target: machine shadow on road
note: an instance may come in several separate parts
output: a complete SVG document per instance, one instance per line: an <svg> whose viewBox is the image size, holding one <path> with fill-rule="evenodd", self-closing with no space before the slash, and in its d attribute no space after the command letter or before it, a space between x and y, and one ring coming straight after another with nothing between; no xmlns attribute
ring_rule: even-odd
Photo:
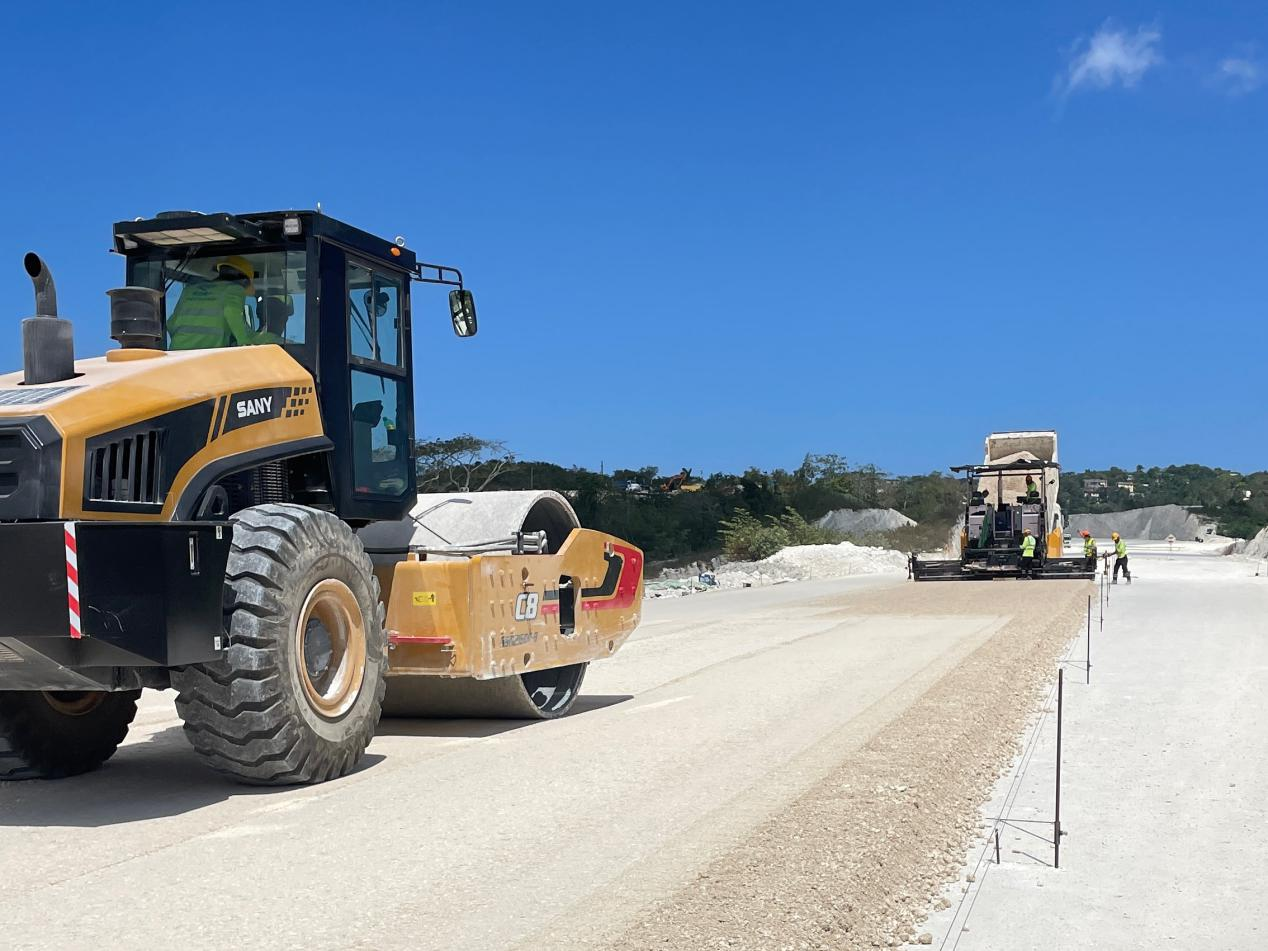
<svg viewBox="0 0 1268 951"><path fill-rule="evenodd" d="M435 737L446 738L486 738L548 722L539 720L451 719L422 719L393 717L381 719L376 731L377 736ZM620 704L633 699L633 695L583 695L578 697L566 719Z"/></svg>
<svg viewBox="0 0 1268 951"><path fill-rule="evenodd" d="M80 776L51 781L35 780L0 784L0 827L101 827L187 814L235 797L278 797L310 787L256 787L240 784L207 768L190 749L181 726L173 725L140 742L126 743L100 770ZM542 724L547 721L468 719L386 719L379 722L378 736L483 738ZM569 717L598 711L633 699L633 695L584 695L578 698ZM337 787L388 759L380 753L368 752L353 773L322 788Z"/></svg>
<svg viewBox="0 0 1268 951"><path fill-rule="evenodd" d="M255 787L241 784L206 767L188 745L179 724L157 733L144 742L125 745L99 771L59 780L30 780L0 784L0 826L100 827L181 815L233 798L281 796L309 786ZM360 774L387 759L377 754L366 754L350 776L327 784L327 789Z"/></svg>

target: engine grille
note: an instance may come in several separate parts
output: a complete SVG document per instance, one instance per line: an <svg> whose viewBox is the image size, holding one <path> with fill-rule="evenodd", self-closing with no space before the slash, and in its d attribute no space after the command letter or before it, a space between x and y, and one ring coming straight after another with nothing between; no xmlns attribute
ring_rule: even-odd
<svg viewBox="0 0 1268 951"><path fill-rule="evenodd" d="M160 430L147 430L92 447L88 453L85 490L85 497L91 501L135 503L162 505L164 498L162 471L163 461L162 446L164 432Z"/></svg>
<svg viewBox="0 0 1268 951"><path fill-rule="evenodd" d="M25 463L25 457L33 453L33 447L30 447L25 439L22 431L17 428L0 429L0 500L7 500L19 487L19 474Z"/></svg>
<svg viewBox="0 0 1268 951"><path fill-rule="evenodd" d="M272 462L243 473L238 473L225 478L218 484L227 492L230 512L237 512L244 508L259 504L290 501L287 469L283 462Z"/></svg>
<svg viewBox="0 0 1268 951"><path fill-rule="evenodd" d="M60 488L60 437L49 421L42 417L0 418L0 522L57 517Z"/></svg>

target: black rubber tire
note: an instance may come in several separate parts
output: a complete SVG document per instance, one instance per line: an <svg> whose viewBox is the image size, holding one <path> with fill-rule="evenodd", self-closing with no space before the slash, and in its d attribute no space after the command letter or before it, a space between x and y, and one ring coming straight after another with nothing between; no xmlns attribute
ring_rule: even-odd
<svg viewBox="0 0 1268 951"><path fill-rule="evenodd" d="M577 699L588 665L581 663L531 673L484 680L427 676L398 676L390 678L383 708L385 716L427 718L553 719L567 715Z"/></svg>
<svg viewBox="0 0 1268 951"><path fill-rule="evenodd" d="M387 654L383 604L369 557L350 527L331 514L293 504L265 504L246 509L233 516L233 540L226 570L225 605L229 644L221 660L172 670L172 685L178 691L177 708L194 749L212 768L252 785L288 785L323 782L347 774L356 766L373 736L380 716ZM329 578L344 583L356 599L365 631L365 667L360 687L347 710L334 719L323 716L305 695L298 659L297 626L306 599L315 586Z"/></svg>
<svg viewBox="0 0 1268 951"><path fill-rule="evenodd" d="M97 704L82 714L69 715L51 704L46 693L38 691L0 691L0 781L63 778L95 770L112 756L125 737L136 712L140 690L113 693L85 694L50 693L53 698L95 698Z"/></svg>

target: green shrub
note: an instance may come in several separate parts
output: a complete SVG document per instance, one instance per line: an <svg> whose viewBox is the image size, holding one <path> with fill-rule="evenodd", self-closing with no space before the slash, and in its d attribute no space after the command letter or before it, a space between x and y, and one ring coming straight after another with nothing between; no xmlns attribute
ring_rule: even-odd
<svg viewBox="0 0 1268 951"><path fill-rule="evenodd" d="M769 557L792 544L786 531L778 524L771 523L759 526L754 532L750 539L748 551L748 560L761 560Z"/></svg>
<svg viewBox="0 0 1268 951"><path fill-rule="evenodd" d="M838 534L810 523L795 509L789 506L784 513L772 521L783 529L788 538L788 545L801 545L832 544L842 540Z"/></svg>
<svg viewBox="0 0 1268 951"><path fill-rule="evenodd" d="M783 514L760 519L743 509L737 510L732 517L719 523L725 556L734 561L754 561L766 558L787 547L796 545L831 544L841 540L836 534L807 522L798 512L789 507Z"/></svg>
<svg viewBox="0 0 1268 951"><path fill-rule="evenodd" d="M886 532L875 532L847 536L847 540L859 545L892 549L906 553L917 552L939 551L945 546L951 534L954 523L939 521L906 526Z"/></svg>

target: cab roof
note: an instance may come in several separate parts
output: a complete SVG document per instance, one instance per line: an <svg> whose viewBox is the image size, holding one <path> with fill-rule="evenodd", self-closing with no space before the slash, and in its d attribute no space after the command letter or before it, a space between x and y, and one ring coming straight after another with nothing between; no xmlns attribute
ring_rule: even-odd
<svg viewBox="0 0 1268 951"><path fill-rule="evenodd" d="M399 268L413 271L417 258L413 251L315 210L287 210L234 214L223 212L206 214L192 211L162 212L153 217L116 222L113 227L115 250L125 255L169 247L202 247L231 246L239 250L257 246L262 248L302 242L312 236L335 242Z"/></svg>

